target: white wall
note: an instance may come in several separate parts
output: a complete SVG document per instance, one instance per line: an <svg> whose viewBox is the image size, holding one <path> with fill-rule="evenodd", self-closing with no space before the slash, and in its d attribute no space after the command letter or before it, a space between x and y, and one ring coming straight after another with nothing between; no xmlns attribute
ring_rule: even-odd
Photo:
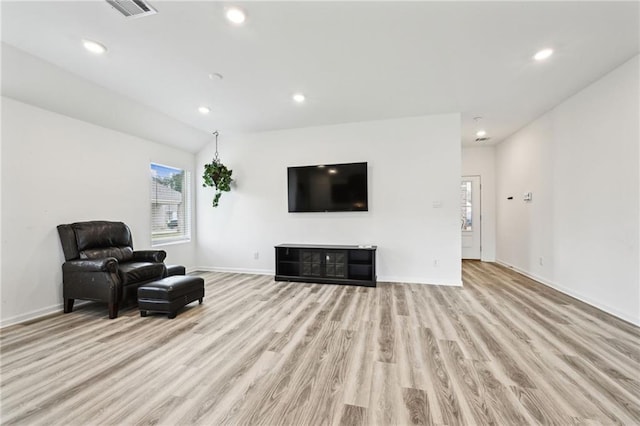
<svg viewBox="0 0 640 426"><path fill-rule="evenodd" d="M553 109L499 145L496 152L497 206L497 259L565 292L633 323L640 324L640 268L639 264L640 216L640 160L639 59L635 57ZM533 202L527 203L522 200L522 193L533 191ZM507 196L514 196L514 200L507 200Z"/></svg>
<svg viewBox="0 0 640 426"><path fill-rule="evenodd" d="M552 251L554 232L552 224L552 213L553 171L551 147L553 143L551 116L547 114L532 123L512 137L497 146L496 155L497 241L497 260L519 268L543 282L551 282L556 259ZM532 192L532 202L523 201L524 192Z"/></svg>
<svg viewBox="0 0 640 426"><path fill-rule="evenodd" d="M496 204L495 195L495 150L493 146L488 146L484 147L463 147L462 152L462 176L480 176L481 180L481 247L482 245L481 258L482 261L495 261L496 235L496 215L495 208Z"/></svg>
<svg viewBox="0 0 640 426"><path fill-rule="evenodd" d="M62 278L61 267L64 259L56 228L58 224L89 220L116 220L126 222L132 229L135 249L150 248L149 162L156 162L194 171L195 156L187 152L104 128L3 97L2 102L2 253L1 321L3 326L57 310L62 306ZM161 247L168 252L167 261L193 267L195 242Z"/></svg>
<svg viewBox="0 0 640 426"><path fill-rule="evenodd" d="M2 172L2 160L3 144L1 134L0 137L0 322L3 314L2 302L1 304L2 293L3 279L2 281L3 273L2 258L3 234L2 230L3 228L3 217L2 190L1 185L4 180ZM0 102L0 117L2 117L2 102ZM1 132L2 124L0 119L0 130ZM1 62L1 56L0 59Z"/></svg>
<svg viewBox="0 0 640 426"><path fill-rule="evenodd" d="M283 243L354 244L378 244L378 280L457 285L461 285L459 210L460 154L460 114L443 115L346 124L232 136L220 135L219 148L222 161L233 170L236 186L230 193L223 193L218 209L211 208L212 188L203 189L198 181L197 214L199 223L198 260L199 267L223 270L274 273L274 245ZM357 162L368 161L369 187L369 211L344 213L287 213L287 166ZM198 171L213 157L214 147L210 145L196 156ZM433 208L434 200L442 203L442 208ZM254 252L259 252L259 259L254 260Z"/></svg>

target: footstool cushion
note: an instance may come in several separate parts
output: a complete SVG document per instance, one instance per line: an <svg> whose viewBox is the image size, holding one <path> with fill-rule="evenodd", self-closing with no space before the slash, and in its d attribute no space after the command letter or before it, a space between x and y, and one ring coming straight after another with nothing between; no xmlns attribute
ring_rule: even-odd
<svg viewBox="0 0 640 426"><path fill-rule="evenodd" d="M149 311L156 312L167 313L170 318L175 318L178 310L190 303L198 299L201 305L204 294L204 279L196 276L182 275L175 275L142 285L138 289L138 305L142 317L146 316Z"/></svg>
<svg viewBox="0 0 640 426"><path fill-rule="evenodd" d="M180 265L166 265L167 272L167 276L184 275L186 274L186 269L184 266Z"/></svg>

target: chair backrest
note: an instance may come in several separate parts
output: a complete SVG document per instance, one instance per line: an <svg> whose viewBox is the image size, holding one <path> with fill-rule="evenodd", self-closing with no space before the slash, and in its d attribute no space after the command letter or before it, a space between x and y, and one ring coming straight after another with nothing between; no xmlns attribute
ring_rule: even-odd
<svg viewBox="0 0 640 426"><path fill-rule="evenodd" d="M126 261L131 259L133 255L133 245L131 233L129 227L125 224L121 222L97 221L91 221L87 222L79 222L71 224L64 224L57 227L66 261L77 259L94 259L108 257L114 257L120 261Z"/></svg>

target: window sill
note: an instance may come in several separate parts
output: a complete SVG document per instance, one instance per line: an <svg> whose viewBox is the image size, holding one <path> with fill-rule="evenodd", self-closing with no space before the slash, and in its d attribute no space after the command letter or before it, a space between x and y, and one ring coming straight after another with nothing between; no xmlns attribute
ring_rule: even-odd
<svg viewBox="0 0 640 426"><path fill-rule="evenodd" d="M166 241L152 242L151 246L154 247L159 247L173 245L183 244L190 243L191 239L189 237L188 239L168 240Z"/></svg>

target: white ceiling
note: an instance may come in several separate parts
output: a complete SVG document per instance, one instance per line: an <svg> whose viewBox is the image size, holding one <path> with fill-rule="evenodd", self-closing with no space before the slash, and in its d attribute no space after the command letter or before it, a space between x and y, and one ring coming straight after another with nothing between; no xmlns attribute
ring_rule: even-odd
<svg viewBox="0 0 640 426"><path fill-rule="evenodd" d="M77 2L2 2L2 41L120 96L201 131L174 144L196 152L204 143L201 132L247 132L456 112L463 113L463 144L475 144L473 116L480 115L493 143L498 142L563 100L632 57L639 53L639 2L237 2L249 15L244 26L233 26L224 19L224 10L232 3L149 1L158 11L158 15L128 20L103 1ZM109 48L103 57L90 56L80 45L83 38L99 41ZM553 47L556 53L545 63L532 62L531 56L542 47ZM304 105L294 105L290 96L299 90L308 97ZM209 105L213 112L205 117L196 110L201 105ZM209 80L208 73L222 73L224 80ZM3 75L3 86L20 91Z"/></svg>

